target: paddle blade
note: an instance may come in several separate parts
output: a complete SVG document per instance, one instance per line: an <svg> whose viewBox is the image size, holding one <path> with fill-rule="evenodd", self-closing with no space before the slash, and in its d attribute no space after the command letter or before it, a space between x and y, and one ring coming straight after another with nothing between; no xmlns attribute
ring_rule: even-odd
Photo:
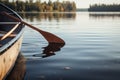
<svg viewBox="0 0 120 80"><path fill-rule="evenodd" d="M46 40L50 43L65 43L64 40L53 34L45 31L40 30L39 32L41 33Z"/></svg>

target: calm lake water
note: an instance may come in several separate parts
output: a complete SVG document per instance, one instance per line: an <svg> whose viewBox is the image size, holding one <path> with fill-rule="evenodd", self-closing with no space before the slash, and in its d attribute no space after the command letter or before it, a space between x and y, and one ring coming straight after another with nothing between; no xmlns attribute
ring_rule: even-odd
<svg viewBox="0 0 120 80"><path fill-rule="evenodd" d="M24 20L37 27L41 29L52 33L60 37L65 40L66 44L61 48L57 48L55 47L60 45L54 45L48 44L46 40L40 34L33 30L27 27L26 28L25 30L23 43L21 51L24 56L26 59L25 65L26 65L24 80L120 80L120 13L118 12L108 12L110 13L104 12L79 12L75 13L31 13L21 14L24 18ZM49 50L46 52L44 51Z"/></svg>

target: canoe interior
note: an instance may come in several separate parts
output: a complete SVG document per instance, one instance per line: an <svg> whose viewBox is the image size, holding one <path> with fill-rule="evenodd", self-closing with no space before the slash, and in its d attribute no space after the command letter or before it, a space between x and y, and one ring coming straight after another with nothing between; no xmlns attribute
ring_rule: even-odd
<svg viewBox="0 0 120 80"><path fill-rule="evenodd" d="M0 34L4 34L11 30L16 24L16 21L13 20L4 15L1 14L3 11L4 11L16 17L20 18L17 14L13 13L15 12L13 11L7 7L0 3L0 30ZM10 41L16 37L7 37L6 39L2 40L0 40L0 47L6 44ZM17 33L18 35L21 31L23 27L23 24L20 24L18 27L12 34L15 34L17 37ZM1 36L0 35L0 37L1 37Z"/></svg>

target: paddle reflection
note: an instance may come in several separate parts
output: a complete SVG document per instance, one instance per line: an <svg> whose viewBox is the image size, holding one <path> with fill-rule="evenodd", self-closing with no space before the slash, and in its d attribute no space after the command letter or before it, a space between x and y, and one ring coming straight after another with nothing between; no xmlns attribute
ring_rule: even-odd
<svg viewBox="0 0 120 80"><path fill-rule="evenodd" d="M24 78L26 71L26 60L22 54L19 55L21 56L19 56L13 69L9 75L7 76L6 80L24 80Z"/></svg>
<svg viewBox="0 0 120 80"><path fill-rule="evenodd" d="M39 54L33 55L36 57L41 56L40 57L44 58L47 57L55 55L55 52L62 50L60 49L66 44L62 43L50 43L45 47L43 47L43 51L42 56L39 55L41 54Z"/></svg>

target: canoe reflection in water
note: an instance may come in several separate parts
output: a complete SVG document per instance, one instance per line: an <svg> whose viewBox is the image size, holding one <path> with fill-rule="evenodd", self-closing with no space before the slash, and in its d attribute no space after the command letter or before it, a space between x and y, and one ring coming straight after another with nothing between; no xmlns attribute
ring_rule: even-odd
<svg viewBox="0 0 120 80"><path fill-rule="evenodd" d="M43 47L43 51L42 56L39 54L32 55L35 57L42 57L43 58L48 57L56 54L54 53L61 50L61 48L66 44L62 43L50 43L45 47Z"/></svg>
<svg viewBox="0 0 120 80"><path fill-rule="evenodd" d="M20 52L20 55L19 55L15 65L13 69L9 75L7 76L6 80L24 80L24 78L26 71L26 60L22 54Z"/></svg>

